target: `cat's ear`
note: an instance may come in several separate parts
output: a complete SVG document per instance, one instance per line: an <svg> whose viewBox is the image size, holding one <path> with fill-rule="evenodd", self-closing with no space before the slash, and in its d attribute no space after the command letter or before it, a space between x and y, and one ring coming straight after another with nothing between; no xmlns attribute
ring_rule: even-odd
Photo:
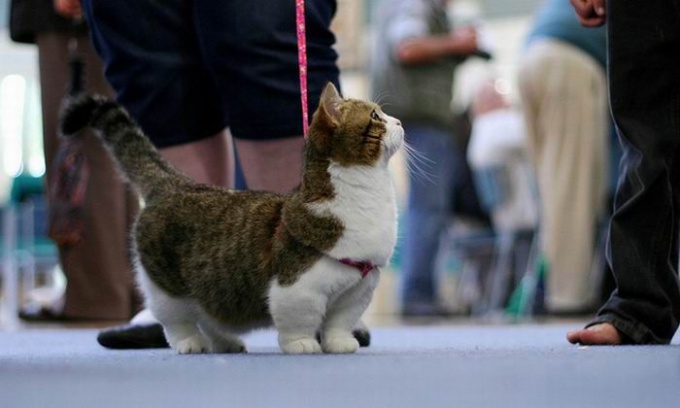
<svg viewBox="0 0 680 408"><path fill-rule="evenodd" d="M320 112L327 121L327 123L333 127L337 126L341 120L341 114L339 110L339 107L342 101L342 98L333 83L329 82L325 87L322 93L319 104Z"/></svg>

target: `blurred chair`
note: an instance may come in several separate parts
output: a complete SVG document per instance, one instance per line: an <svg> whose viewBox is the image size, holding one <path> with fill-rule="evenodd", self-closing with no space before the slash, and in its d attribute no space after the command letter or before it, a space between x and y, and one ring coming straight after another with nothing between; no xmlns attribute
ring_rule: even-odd
<svg viewBox="0 0 680 408"><path fill-rule="evenodd" d="M475 118L467 153L475 184L482 206L491 214L493 230L462 234L453 234L449 241L458 250L463 263L463 273L461 280L462 297L468 297L473 314L483 316L503 316L511 294L521 283L524 276L534 276L537 259L538 196L533 171L525 150L523 120L520 113L506 106L501 106ZM477 285L476 293L473 289Z"/></svg>
<svg viewBox="0 0 680 408"><path fill-rule="evenodd" d="M526 227L514 229L473 228L454 228L448 231L445 240L461 264L461 271L458 283L457 297L469 309L471 316L496 318L505 316L506 311L516 318L530 316L533 304L533 296L536 292L538 283L537 270L537 235L535 227ZM505 309L509 305L511 293L516 292L523 285L520 293L522 305L519 309ZM533 282L532 287L525 287L529 282ZM531 297L530 301L525 297ZM489 210L494 211L493 207Z"/></svg>

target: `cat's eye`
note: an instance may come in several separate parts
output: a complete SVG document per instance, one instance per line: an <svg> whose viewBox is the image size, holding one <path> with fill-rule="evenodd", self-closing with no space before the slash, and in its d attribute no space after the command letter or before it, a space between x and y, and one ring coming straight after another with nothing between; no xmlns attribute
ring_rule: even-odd
<svg viewBox="0 0 680 408"><path fill-rule="evenodd" d="M374 120L380 120L380 116L375 109L371 113L371 119Z"/></svg>

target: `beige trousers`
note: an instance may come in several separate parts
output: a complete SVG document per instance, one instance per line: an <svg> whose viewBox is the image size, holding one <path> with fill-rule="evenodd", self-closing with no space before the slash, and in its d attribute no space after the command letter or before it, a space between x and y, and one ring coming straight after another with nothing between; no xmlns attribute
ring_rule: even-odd
<svg viewBox="0 0 680 408"><path fill-rule="evenodd" d="M130 261L129 240L130 227L137 210L137 202L119 176L105 150L92 134L88 134L85 139L85 152L90 168L90 174L85 207L84 236L80 243L72 247L59 249L59 260L67 280L67 284L62 312L65 316L82 318L127 320L137 311L141 303L141 299L134 285ZM44 149L46 164L48 189L53 179L52 168L58 145L57 132L59 108L66 93L69 75L68 60L68 36L60 33L44 33L37 36L39 59L42 110L43 114ZM113 95L104 79L101 65L87 37L80 37L79 48L84 55L86 67L85 91Z"/></svg>
<svg viewBox="0 0 680 408"><path fill-rule="evenodd" d="M595 271L592 267L596 238L597 223L604 214L608 186L609 152L609 122L605 71L594 59L574 46L554 40L544 40L531 45L523 59L519 72L519 88L525 114L530 155L536 168L540 201L540 222L541 248L548 265L546 306L549 312L569 312L592 306L596 296Z"/></svg>

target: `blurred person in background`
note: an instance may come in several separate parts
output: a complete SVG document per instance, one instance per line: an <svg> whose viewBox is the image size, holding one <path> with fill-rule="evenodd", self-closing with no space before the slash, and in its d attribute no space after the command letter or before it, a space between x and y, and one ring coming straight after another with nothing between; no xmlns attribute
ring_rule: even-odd
<svg viewBox="0 0 680 408"><path fill-rule="evenodd" d="M449 17L447 0L380 0L376 6L376 21L377 37L371 55L370 79L372 98L383 106L385 112L400 119L404 127L407 142L419 156L423 157L422 172L417 172L413 162L409 174L409 190L403 241L401 245L403 263L402 268L401 314L405 317L447 316L451 313L437 301L435 261L439 248L440 238L453 214L453 204L461 199L454 197L456 188L465 183L464 179L470 177L463 146L454 131L455 115L452 109L454 75L458 66L469 56L479 52L476 30L472 27L452 28Z"/></svg>
<svg viewBox="0 0 680 408"><path fill-rule="evenodd" d="M538 184L540 211L539 233L542 258L547 269L544 305L548 314L559 315L581 315L592 312L596 306L597 282L603 274L594 265L599 227L608 214L609 166L611 122L608 110L605 67L606 59L606 33L604 29L588 29L580 25L568 0L545 0L536 15L526 41L526 47L520 60L519 77L519 88L526 126L529 153L534 166Z"/></svg>
<svg viewBox="0 0 680 408"><path fill-rule="evenodd" d="M98 141L89 135L84 140L81 152L85 159L85 166L67 183L85 183L85 191L77 242L65 243L57 242L60 266L66 278L66 287L63 296L50 305L34 305L19 314L26 321L48 322L53 321L116 320L125 321L140 309L142 301L133 281L128 240L130 228L138 207L136 200L120 177L107 153ZM78 12L65 18L54 11L61 0L11 0L10 17L10 34L13 41L37 45L42 113L44 151L46 171L47 208L58 206L57 197L51 193L60 187L59 167L64 171L63 150L57 133L59 109L68 92L71 60L77 54L85 66L84 77L85 91L112 96L113 92L104 79L101 63L89 42L87 27L82 21Z"/></svg>

